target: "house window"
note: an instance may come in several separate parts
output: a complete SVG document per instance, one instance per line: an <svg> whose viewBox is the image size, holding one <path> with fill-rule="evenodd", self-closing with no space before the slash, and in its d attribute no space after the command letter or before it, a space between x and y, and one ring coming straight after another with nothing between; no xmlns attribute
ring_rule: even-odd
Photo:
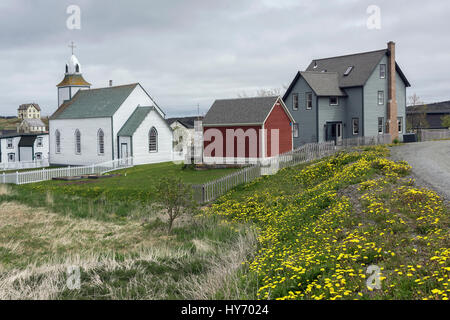
<svg viewBox="0 0 450 320"><path fill-rule="evenodd" d="M312 92L308 92L307 94L306 92L306 109L308 110L312 109Z"/></svg>
<svg viewBox="0 0 450 320"><path fill-rule="evenodd" d="M378 117L378 134L383 134L384 120L384 118L382 117Z"/></svg>
<svg viewBox="0 0 450 320"><path fill-rule="evenodd" d="M339 102L338 97L330 97L330 106L335 106L339 105Z"/></svg>
<svg viewBox="0 0 450 320"><path fill-rule="evenodd" d="M352 121L352 131L353 135L358 135L359 133L359 118L353 118Z"/></svg>
<svg viewBox="0 0 450 320"><path fill-rule="evenodd" d="M104 133L102 129L99 129L98 132L98 154L100 155L104 155Z"/></svg>
<svg viewBox="0 0 450 320"><path fill-rule="evenodd" d="M37 147L42 147L43 145L43 138L42 137L38 137L37 140Z"/></svg>
<svg viewBox="0 0 450 320"><path fill-rule="evenodd" d="M378 91L378 105L384 105L384 91Z"/></svg>
<svg viewBox="0 0 450 320"><path fill-rule="evenodd" d="M9 153L8 156L8 162L15 162L15 153Z"/></svg>
<svg viewBox="0 0 450 320"><path fill-rule="evenodd" d="M35 155L35 159L38 160L42 160L42 153L36 153Z"/></svg>
<svg viewBox="0 0 450 320"><path fill-rule="evenodd" d="M384 79L385 77L386 79L386 64L380 64L380 78Z"/></svg>
<svg viewBox="0 0 450 320"><path fill-rule="evenodd" d="M81 134L79 130L77 128L75 131L75 153L77 154L81 154Z"/></svg>
<svg viewBox="0 0 450 320"><path fill-rule="evenodd" d="M294 123L293 126L293 137L295 138L299 137L299 125L298 123Z"/></svg>
<svg viewBox="0 0 450 320"><path fill-rule="evenodd" d="M11 138L7 140L7 147L8 149L12 149L13 147L13 139Z"/></svg>
<svg viewBox="0 0 450 320"><path fill-rule="evenodd" d="M293 94L293 110L298 110L299 101L298 98L298 94Z"/></svg>
<svg viewBox="0 0 450 320"><path fill-rule="evenodd" d="M149 152L157 152L158 146L158 135L157 131L155 127L152 127L149 133Z"/></svg>
<svg viewBox="0 0 450 320"><path fill-rule="evenodd" d="M60 131L58 130L56 130L55 133L56 152L56 153L60 153L61 151L61 140Z"/></svg>
<svg viewBox="0 0 450 320"><path fill-rule="evenodd" d="M398 132L401 133L403 132L403 119L402 117L398 117Z"/></svg>

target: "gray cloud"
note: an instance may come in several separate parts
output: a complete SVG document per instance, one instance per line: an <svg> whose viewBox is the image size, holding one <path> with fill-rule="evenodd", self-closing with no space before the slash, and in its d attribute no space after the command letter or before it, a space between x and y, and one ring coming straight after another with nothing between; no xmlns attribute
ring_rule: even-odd
<svg viewBox="0 0 450 320"><path fill-rule="evenodd" d="M205 113L215 98L234 97L241 91L252 93L258 89L280 87L289 83L297 70L305 69L311 59L384 48L389 40L397 42L397 59L413 86L408 93L416 92L426 102L450 99L450 62L448 56L450 45L448 39L450 3L442 1L357 1L353 0L329 1L264 0L260 1L241 0L237 1L195 0L173 1L60 1L2 0L0 7L0 67L3 75L0 79L0 114L14 115L19 104L34 101L39 103L48 115L56 109L56 85L63 77L64 65L71 51L67 46L72 40L76 42L76 54L82 65L84 77L96 87L106 86L110 78L117 84L140 82L169 115L195 114L197 102ZM366 9L371 3L381 7L382 30L367 30L366 25ZM67 30L66 25L66 9L72 3L81 7L82 21L81 30Z"/></svg>

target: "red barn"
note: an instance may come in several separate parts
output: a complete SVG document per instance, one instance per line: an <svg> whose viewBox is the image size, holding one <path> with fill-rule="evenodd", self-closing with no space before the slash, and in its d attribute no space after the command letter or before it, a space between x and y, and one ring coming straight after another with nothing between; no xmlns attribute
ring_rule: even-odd
<svg viewBox="0 0 450 320"><path fill-rule="evenodd" d="M216 100L206 115L203 120L204 149L203 156L205 162L227 162L256 160L275 156L292 150L293 146L292 132L294 120L281 98L276 96L260 97Z"/></svg>

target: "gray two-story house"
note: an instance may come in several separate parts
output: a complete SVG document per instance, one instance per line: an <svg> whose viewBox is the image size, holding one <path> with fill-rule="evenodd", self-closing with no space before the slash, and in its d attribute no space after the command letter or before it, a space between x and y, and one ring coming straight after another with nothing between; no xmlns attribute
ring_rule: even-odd
<svg viewBox="0 0 450 320"><path fill-rule="evenodd" d="M389 133L392 139L402 139L402 135L405 131L406 97L406 88L411 86L409 82L395 60L395 43L389 41L387 49L322 59L313 60L305 71L299 71L283 96L283 100L296 121L293 125L294 143L294 148L306 143L313 142L334 141L338 142L342 139L363 136L375 136L382 134Z"/></svg>

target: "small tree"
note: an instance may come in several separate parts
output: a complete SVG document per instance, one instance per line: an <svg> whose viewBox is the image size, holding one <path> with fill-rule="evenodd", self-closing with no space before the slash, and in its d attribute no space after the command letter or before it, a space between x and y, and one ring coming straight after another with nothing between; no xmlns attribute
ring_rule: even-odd
<svg viewBox="0 0 450 320"><path fill-rule="evenodd" d="M167 177L160 180L157 187L157 205L161 208L166 211L168 219L168 232L170 233L172 229L174 221L183 214L193 214L198 210L198 206L193 196L193 189L188 185L183 183L180 178Z"/></svg>
<svg viewBox="0 0 450 320"><path fill-rule="evenodd" d="M446 115L442 117L441 116L442 125L443 127L450 128L450 115Z"/></svg>

